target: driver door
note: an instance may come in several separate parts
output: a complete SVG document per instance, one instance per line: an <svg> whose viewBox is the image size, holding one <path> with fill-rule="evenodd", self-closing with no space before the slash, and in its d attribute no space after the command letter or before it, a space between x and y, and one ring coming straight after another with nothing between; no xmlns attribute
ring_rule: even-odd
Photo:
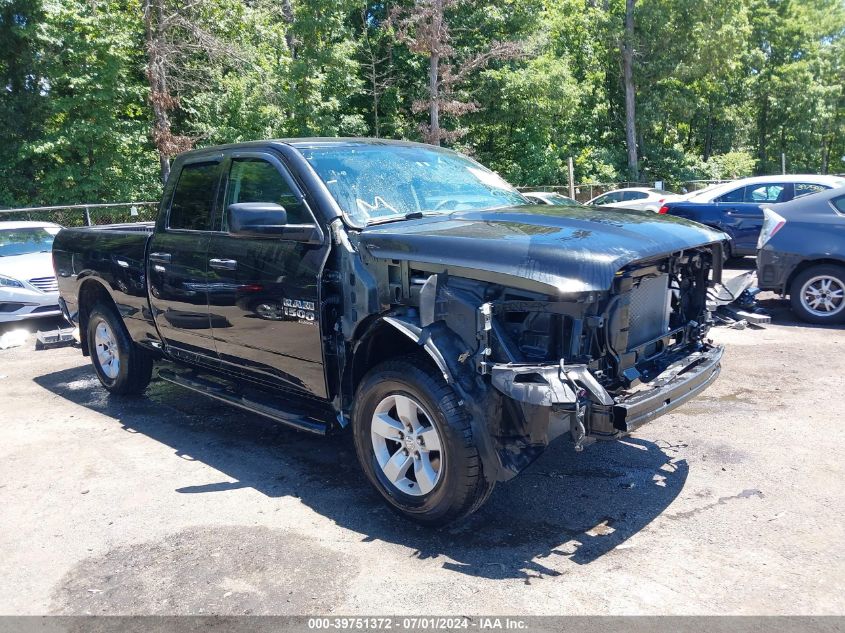
<svg viewBox="0 0 845 633"><path fill-rule="evenodd" d="M208 293L214 340L221 362L246 374L252 379L292 391L322 398L326 396L319 317L319 276L329 247L324 243L315 244L297 237L296 226L313 225L317 222L290 174L276 155L268 152L234 152L223 167L226 172L223 210L218 220L219 230L214 232L208 252L209 289ZM286 211L290 235L261 237L230 234L226 209L235 203L273 203L281 205Z"/></svg>

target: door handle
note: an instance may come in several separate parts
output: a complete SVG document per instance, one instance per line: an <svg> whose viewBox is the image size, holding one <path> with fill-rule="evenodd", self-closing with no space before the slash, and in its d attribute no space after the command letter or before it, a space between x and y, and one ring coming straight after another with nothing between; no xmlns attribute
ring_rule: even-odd
<svg viewBox="0 0 845 633"><path fill-rule="evenodd" d="M223 270L237 270L237 260L225 259L220 259L214 258L209 260L209 266L216 269Z"/></svg>
<svg viewBox="0 0 845 633"><path fill-rule="evenodd" d="M155 252L151 252L149 255L149 260L151 261L163 263L171 263L171 253Z"/></svg>

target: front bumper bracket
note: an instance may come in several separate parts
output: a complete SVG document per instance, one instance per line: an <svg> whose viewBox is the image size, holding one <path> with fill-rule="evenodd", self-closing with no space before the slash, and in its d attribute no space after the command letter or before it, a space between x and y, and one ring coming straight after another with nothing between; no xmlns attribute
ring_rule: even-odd
<svg viewBox="0 0 845 633"><path fill-rule="evenodd" d="M653 387L625 396L617 397L611 411L614 429L627 433L656 418L677 408L703 391L717 379L721 369L720 363L723 353L723 346L715 346L705 351L697 352L665 370L653 383ZM600 407L593 407L593 413L599 413Z"/></svg>
<svg viewBox="0 0 845 633"><path fill-rule="evenodd" d="M665 369L661 374L638 390L613 397L595 379L585 366L499 364L491 366L492 385L506 396L525 404L547 407L566 405L575 413L580 392L589 394L584 426L587 435L609 438L628 433L653 419L671 411L702 392L719 377L723 346L710 346L682 358Z"/></svg>

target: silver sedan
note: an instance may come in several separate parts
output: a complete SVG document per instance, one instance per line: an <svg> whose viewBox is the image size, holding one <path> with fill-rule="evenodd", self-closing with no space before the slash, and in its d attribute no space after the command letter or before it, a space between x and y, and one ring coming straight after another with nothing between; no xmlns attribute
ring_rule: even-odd
<svg viewBox="0 0 845 633"><path fill-rule="evenodd" d="M53 240L61 227L55 224L40 222L22 222L0 222L0 322L10 322L39 317L54 316L61 314L58 302L59 297L57 283L52 263L51 249Z"/></svg>

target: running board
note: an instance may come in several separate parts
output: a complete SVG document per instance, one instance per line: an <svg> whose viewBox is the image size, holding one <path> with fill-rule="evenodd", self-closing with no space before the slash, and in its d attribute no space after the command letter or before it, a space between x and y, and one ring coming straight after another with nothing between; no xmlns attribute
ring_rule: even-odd
<svg viewBox="0 0 845 633"><path fill-rule="evenodd" d="M235 390L227 387L225 383L203 377L193 372L181 373L168 369L159 369L158 376L163 380L197 392L234 406L290 426L300 430L322 435L328 434L329 426L326 422L305 414L294 413L283 408L281 404L274 397L268 395L250 394L246 395Z"/></svg>

